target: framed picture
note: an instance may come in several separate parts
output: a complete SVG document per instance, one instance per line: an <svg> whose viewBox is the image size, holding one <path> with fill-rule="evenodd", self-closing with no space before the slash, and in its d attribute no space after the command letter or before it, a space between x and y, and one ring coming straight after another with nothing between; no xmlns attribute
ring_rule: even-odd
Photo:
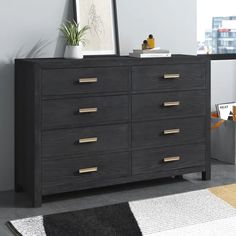
<svg viewBox="0 0 236 236"><path fill-rule="evenodd" d="M75 19L82 27L87 25L91 28L86 32L86 43L83 48L83 55L119 55L118 30L117 23L116 0L74 0Z"/></svg>

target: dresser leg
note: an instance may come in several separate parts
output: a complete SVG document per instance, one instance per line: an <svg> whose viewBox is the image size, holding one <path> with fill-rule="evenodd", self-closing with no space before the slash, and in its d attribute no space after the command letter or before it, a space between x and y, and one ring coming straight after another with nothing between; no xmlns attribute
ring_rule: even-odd
<svg viewBox="0 0 236 236"><path fill-rule="evenodd" d="M182 180L183 179L183 175L177 175L173 177L178 180Z"/></svg>
<svg viewBox="0 0 236 236"><path fill-rule="evenodd" d="M203 171L202 174L202 180L210 180L211 178L211 172L209 171Z"/></svg>
<svg viewBox="0 0 236 236"><path fill-rule="evenodd" d="M37 208L42 206L42 197L41 196L37 196L36 198L35 196L32 202L34 208Z"/></svg>
<svg viewBox="0 0 236 236"><path fill-rule="evenodd" d="M15 170L15 176L14 189L16 193L21 192L23 192L23 188L22 183L20 180L19 173L18 174L17 170Z"/></svg>
<svg viewBox="0 0 236 236"><path fill-rule="evenodd" d="M23 187L21 185L17 184L15 184L15 192L18 193L23 192Z"/></svg>

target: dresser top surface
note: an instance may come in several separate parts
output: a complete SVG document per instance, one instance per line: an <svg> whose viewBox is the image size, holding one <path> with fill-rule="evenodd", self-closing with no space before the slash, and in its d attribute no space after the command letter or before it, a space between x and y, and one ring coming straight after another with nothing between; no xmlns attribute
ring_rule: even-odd
<svg viewBox="0 0 236 236"><path fill-rule="evenodd" d="M141 65L164 64L189 63L205 63L208 61L210 61L208 57L203 57L188 55L172 55L171 57L153 58L134 58L127 56L92 56L84 57L84 59L75 59L53 58L34 58L16 59L16 62L20 62L33 64L44 68L71 67L88 67L105 66L103 65L110 66L118 66Z"/></svg>

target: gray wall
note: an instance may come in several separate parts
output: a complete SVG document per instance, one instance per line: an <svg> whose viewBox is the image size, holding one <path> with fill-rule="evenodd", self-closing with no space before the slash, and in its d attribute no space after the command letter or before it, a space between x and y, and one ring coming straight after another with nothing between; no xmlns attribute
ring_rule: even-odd
<svg viewBox="0 0 236 236"><path fill-rule="evenodd" d="M236 60L226 60L224 61L219 60L215 61L212 61L211 64L211 107L212 111L215 111L215 104L235 101L236 103Z"/></svg>
<svg viewBox="0 0 236 236"><path fill-rule="evenodd" d="M155 36L157 46L163 48L170 49L172 53L181 53L196 54L196 0L148 0L144 1L140 0L117 0L118 4L119 24L119 31L121 47L121 53L126 54L134 48L139 48L143 40L151 33Z"/></svg>
<svg viewBox="0 0 236 236"><path fill-rule="evenodd" d="M64 19L71 18L72 14L72 0L43 0L39 1L25 0L11 0L9 1L1 1L0 6L0 21L2 25L0 40L0 190L8 190L13 188L14 178L14 58L19 57L55 57L62 56L64 51L64 41L59 35L58 28ZM145 0L117 0L119 31L121 52L123 56L135 48L140 47L141 42L150 33L154 34L157 42L157 46L170 49L172 53L183 53L194 54L196 42L196 0ZM235 77L235 66L234 62L230 63L220 63L215 65L216 73L212 73L220 82L221 76L219 72L231 74L226 78L233 83L232 77ZM235 96L232 86L229 85L231 97ZM221 91L221 97L224 97L224 93L228 95L229 88L225 91ZM219 88L213 81L213 87ZM216 101L220 96L212 95L217 97Z"/></svg>
<svg viewBox="0 0 236 236"><path fill-rule="evenodd" d="M7 190L13 188L14 180L14 63L14 58L19 57L45 57L62 56L64 49L64 41L59 37L58 28L63 20L66 18L71 17L72 9L72 2L68 0L42 0L38 1L26 0L11 0L9 1L0 1L0 20L1 24L0 43L0 190Z"/></svg>

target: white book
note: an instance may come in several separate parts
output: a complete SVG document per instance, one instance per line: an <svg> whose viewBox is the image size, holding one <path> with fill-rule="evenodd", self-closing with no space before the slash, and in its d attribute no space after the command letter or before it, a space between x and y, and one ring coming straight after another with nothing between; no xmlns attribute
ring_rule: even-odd
<svg viewBox="0 0 236 236"><path fill-rule="evenodd" d="M155 53L170 53L170 51L166 49L154 48L152 49L144 49L146 50L139 49L135 49L134 48L133 53L137 53L141 54L145 53L146 55L146 53L150 54Z"/></svg>
<svg viewBox="0 0 236 236"><path fill-rule="evenodd" d="M217 104L216 107L219 118L226 120L228 120L232 118L233 114L233 106L236 106L236 103L235 102L231 102L229 103Z"/></svg>
<svg viewBox="0 0 236 236"><path fill-rule="evenodd" d="M167 57L171 57L171 53L140 53L142 54L138 53L129 53L130 58L131 57L142 58L152 58Z"/></svg>

